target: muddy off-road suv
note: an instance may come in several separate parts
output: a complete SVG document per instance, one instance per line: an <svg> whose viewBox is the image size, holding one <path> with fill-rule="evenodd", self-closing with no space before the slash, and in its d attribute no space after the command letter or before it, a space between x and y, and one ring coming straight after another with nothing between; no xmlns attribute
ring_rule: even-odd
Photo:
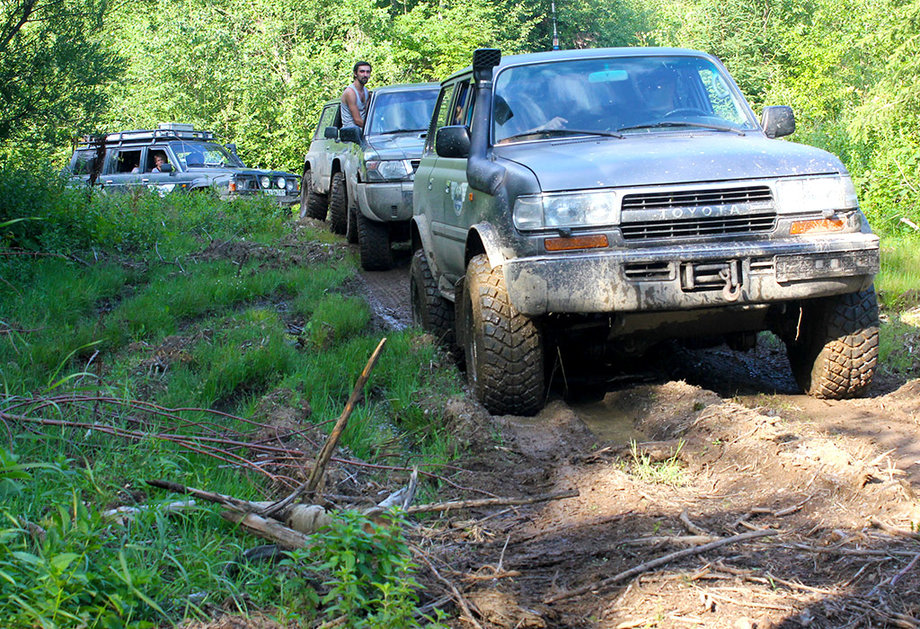
<svg viewBox="0 0 920 629"><path fill-rule="evenodd" d="M124 131L83 137L78 140L68 168L69 174L75 181L99 186L108 191L154 190L162 195L172 192L211 191L224 201L250 195L267 195L281 205L292 205L299 200L299 177L283 171L247 168L235 152L235 144L220 145L210 131L195 129L193 125L184 123L161 123L157 129Z"/></svg>
<svg viewBox="0 0 920 629"><path fill-rule="evenodd" d="M309 150L304 159L300 215L324 220L328 212L331 231L346 235L349 242L358 244L362 267L366 270L384 270L393 266L391 243L409 240L409 224L412 214L412 181L419 161L439 86L435 83L396 85L376 88L372 93L367 112L365 129L341 127L340 100L330 101L324 106Z"/></svg>
<svg viewBox="0 0 920 629"><path fill-rule="evenodd" d="M626 357L665 339L720 339L737 349L751 349L760 330L772 330L785 342L796 381L811 395L828 398L854 397L866 389L874 373L878 351L878 320L873 278L879 267L879 243L859 208L853 184L843 164L828 152L778 139L795 131L790 107L765 107L760 124L721 62L706 54L689 50L636 48L559 51L501 58L499 50L478 50L470 67L443 81L414 188L413 257L410 271L413 319L462 351L468 376L477 397L494 413L532 414L543 406L550 375L593 361Z"/></svg>

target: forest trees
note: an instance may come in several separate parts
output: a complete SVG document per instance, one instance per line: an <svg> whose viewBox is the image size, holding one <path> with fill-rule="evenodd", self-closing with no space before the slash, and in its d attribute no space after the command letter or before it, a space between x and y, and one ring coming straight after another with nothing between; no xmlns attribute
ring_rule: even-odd
<svg viewBox="0 0 920 629"><path fill-rule="evenodd" d="M105 118L107 111L107 86L121 71L121 60L99 43L95 36L101 28L109 6L106 0L5 0L0 7L0 148L8 148L11 143L27 141L62 142L78 131L91 129Z"/></svg>

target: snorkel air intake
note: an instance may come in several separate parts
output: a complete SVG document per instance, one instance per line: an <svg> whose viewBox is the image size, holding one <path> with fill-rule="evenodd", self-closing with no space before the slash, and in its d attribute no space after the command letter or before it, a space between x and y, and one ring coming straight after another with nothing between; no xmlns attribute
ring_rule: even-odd
<svg viewBox="0 0 920 629"><path fill-rule="evenodd" d="M498 189L505 175L505 169L490 159L488 151L492 114L493 68L501 62L501 51L497 49L477 49L473 56L473 73L476 84L476 96L471 134L470 154L467 163L467 183L474 189L494 195Z"/></svg>

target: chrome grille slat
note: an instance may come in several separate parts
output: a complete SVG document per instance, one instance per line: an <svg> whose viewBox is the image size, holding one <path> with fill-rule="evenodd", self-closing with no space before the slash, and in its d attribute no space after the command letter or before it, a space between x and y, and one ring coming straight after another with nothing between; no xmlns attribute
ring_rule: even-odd
<svg viewBox="0 0 920 629"><path fill-rule="evenodd" d="M776 228L776 215L769 186L752 186L739 188L667 191L625 195L621 208L621 232L625 240L666 239L686 239L710 237L724 235L739 235L770 232Z"/></svg>

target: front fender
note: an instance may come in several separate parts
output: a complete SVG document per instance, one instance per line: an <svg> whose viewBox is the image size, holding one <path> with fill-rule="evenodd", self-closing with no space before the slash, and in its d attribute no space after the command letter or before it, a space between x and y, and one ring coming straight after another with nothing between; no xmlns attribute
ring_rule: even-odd
<svg viewBox="0 0 920 629"><path fill-rule="evenodd" d="M465 263L468 264L471 258L480 253L485 253L489 261L491 267L495 268L503 265L506 259L501 246L501 240L496 230L492 224L483 222L471 226L467 239L465 250Z"/></svg>

